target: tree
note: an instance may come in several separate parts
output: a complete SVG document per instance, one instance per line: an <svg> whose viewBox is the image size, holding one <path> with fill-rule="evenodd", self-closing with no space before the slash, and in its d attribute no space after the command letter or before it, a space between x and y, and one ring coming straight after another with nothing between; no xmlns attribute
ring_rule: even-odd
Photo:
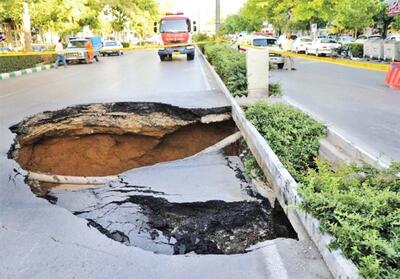
<svg viewBox="0 0 400 279"><path fill-rule="evenodd" d="M371 25L374 23L373 17L378 13L380 7L378 3L374 0L342 0L337 2L335 9L336 13L333 24L343 29L352 30L355 37L359 31Z"/></svg>

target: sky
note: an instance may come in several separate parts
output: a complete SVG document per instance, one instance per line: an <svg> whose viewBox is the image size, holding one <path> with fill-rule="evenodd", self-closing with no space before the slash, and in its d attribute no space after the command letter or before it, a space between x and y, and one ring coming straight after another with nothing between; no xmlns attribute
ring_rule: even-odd
<svg viewBox="0 0 400 279"><path fill-rule="evenodd" d="M187 15L194 20L198 21L200 24L200 28L206 28L206 25L211 25L215 16L215 0L161 0L157 1L160 3L162 9L166 11L177 12L183 12ZM221 12L221 17L223 18L230 14L237 13L246 1L247 0L220 0Z"/></svg>

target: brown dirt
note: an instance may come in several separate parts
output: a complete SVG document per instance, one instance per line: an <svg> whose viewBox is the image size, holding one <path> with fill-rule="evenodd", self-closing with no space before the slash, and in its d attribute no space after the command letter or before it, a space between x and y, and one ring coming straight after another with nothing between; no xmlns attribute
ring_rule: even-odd
<svg viewBox="0 0 400 279"><path fill-rule="evenodd" d="M180 159L193 155L234 133L235 127L231 120L218 123L206 124L196 124L184 127L160 139L154 137L128 134L124 135L96 134L92 135L59 137L47 138L30 145L22 146L19 152L17 160L24 169L37 172L62 175L85 176L100 176L115 175L130 169L162 162Z"/></svg>

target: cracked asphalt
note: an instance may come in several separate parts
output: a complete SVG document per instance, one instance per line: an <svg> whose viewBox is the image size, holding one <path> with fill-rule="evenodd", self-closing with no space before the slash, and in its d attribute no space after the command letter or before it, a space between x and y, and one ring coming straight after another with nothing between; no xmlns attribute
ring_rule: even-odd
<svg viewBox="0 0 400 279"><path fill-rule="evenodd" d="M52 70L0 82L0 273L3 278L239 278L331 278L330 274L311 242L291 239L278 239L262 242L248 249L249 253L233 255L198 255L190 254L179 256L156 254L138 247L125 245L109 238L88 224L86 219L77 217L71 212L82 210L91 205L97 207L99 199L95 196L84 194L83 189L71 192L61 191L53 194L59 199L56 205L35 196L25 182L26 172L14 161L6 157L14 136L7 128L28 116L42 111L59 109L71 105L98 102L133 101L157 101L184 107L216 107L228 105L222 94L215 86L214 82L198 57L191 63L183 59L172 62L160 63L155 51L140 51L121 57L104 58L100 64L71 66L66 69ZM147 195L162 195L171 202L195 202L213 200L221 200L226 202L251 200L235 170L230 168L222 154L215 153L133 170L121 174L130 185L140 185L150 191ZM119 191L107 198L113 200L125 198Z"/></svg>

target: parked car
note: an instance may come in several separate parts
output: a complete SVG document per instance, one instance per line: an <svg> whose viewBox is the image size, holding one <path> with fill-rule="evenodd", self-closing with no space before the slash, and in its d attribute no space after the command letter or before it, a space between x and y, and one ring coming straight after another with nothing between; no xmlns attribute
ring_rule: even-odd
<svg viewBox="0 0 400 279"><path fill-rule="evenodd" d="M303 52L304 53L305 53L307 46L311 45L312 41L313 40L309 37L298 37L293 43L293 51L297 53Z"/></svg>
<svg viewBox="0 0 400 279"><path fill-rule="evenodd" d="M323 55L327 55L332 56L337 53L337 49L339 49L341 45L334 40L325 38L320 38L322 39L317 39L313 41L311 45L307 46L306 50L306 54L314 54L317 56Z"/></svg>
<svg viewBox="0 0 400 279"><path fill-rule="evenodd" d="M99 52L102 46L101 37L92 37L88 38L71 38L66 49L65 48L66 54L66 59L67 63L78 62L91 63L86 46L87 42L91 43L93 50L93 58L97 61L99 61L100 52Z"/></svg>
<svg viewBox="0 0 400 279"><path fill-rule="evenodd" d="M389 35L386 37L386 41L398 41L396 42L400 41L400 35Z"/></svg>
<svg viewBox="0 0 400 279"><path fill-rule="evenodd" d="M337 40L338 43L344 45L344 44L348 44L353 42L355 41L353 37L348 35L341 35L343 36L339 36Z"/></svg>
<svg viewBox="0 0 400 279"><path fill-rule="evenodd" d="M269 49L270 50L280 50L277 40L275 37L262 36L252 36L249 43L250 45L258 47L264 47ZM283 69L284 65L284 59L281 55L277 53L273 53L269 52L269 57L270 63L277 65L278 69Z"/></svg>
<svg viewBox="0 0 400 279"><path fill-rule="evenodd" d="M45 46L41 44L32 44L32 51L37 52L42 52L46 50Z"/></svg>
<svg viewBox="0 0 400 279"><path fill-rule="evenodd" d="M0 47L0 53L11 52L12 50L10 48L6 47Z"/></svg>
<svg viewBox="0 0 400 279"><path fill-rule="evenodd" d="M100 51L100 52L103 56L108 55L106 56L113 55L122 55L124 54L122 48L123 50L123 47L121 43L114 40L108 40L103 42L103 46Z"/></svg>
<svg viewBox="0 0 400 279"><path fill-rule="evenodd" d="M362 45L365 41L370 40L381 40L382 38L382 36L378 35L360 35L355 42L358 43L362 43Z"/></svg>

